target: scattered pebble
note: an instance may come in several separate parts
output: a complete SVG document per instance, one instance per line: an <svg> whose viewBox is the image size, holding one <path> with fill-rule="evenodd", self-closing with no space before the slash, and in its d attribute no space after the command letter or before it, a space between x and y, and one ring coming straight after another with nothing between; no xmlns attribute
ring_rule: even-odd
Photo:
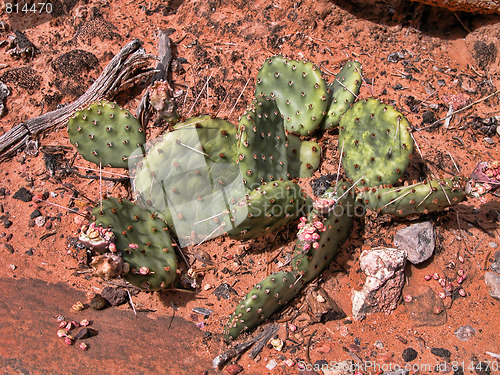
<svg viewBox="0 0 500 375"><path fill-rule="evenodd" d="M243 367L237 364L228 364L230 365L226 366L225 371L230 375L235 375L243 371Z"/></svg>
<svg viewBox="0 0 500 375"><path fill-rule="evenodd" d="M439 357L445 358L449 358L451 356L451 352L449 350L442 348L431 348L431 353Z"/></svg>
<svg viewBox="0 0 500 375"><path fill-rule="evenodd" d="M273 359L271 359L266 366L266 367L268 370L272 370L277 366L277 362Z"/></svg>
<svg viewBox="0 0 500 375"><path fill-rule="evenodd" d="M47 230L53 229L52 228L52 223L49 219L49 221L46 221L44 228Z"/></svg>
<svg viewBox="0 0 500 375"><path fill-rule="evenodd" d="M46 221L45 217L41 216L40 216L36 218L35 217L34 221L37 226L42 227L44 225Z"/></svg>
<svg viewBox="0 0 500 375"><path fill-rule="evenodd" d="M375 340L374 346L379 349L381 350L384 349L384 345L382 341L381 340L377 340L376 342Z"/></svg>
<svg viewBox="0 0 500 375"><path fill-rule="evenodd" d="M414 264L419 264L430 258L433 254L435 247L435 230L433 224L430 222L423 222L408 226L397 231L394 237L394 243L395 247L406 252L406 256L408 261Z"/></svg>
<svg viewBox="0 0 500 375"><path fill-rule="evenodd" d="M72 306L71 310L76 312L84 310L85 308L84 304L80 301L78 301Z"/></svg>
<svg viewBox="0 0 500 375"><path fill-rule="evenodd" d="M90 306L94 309L97 310L101 310L107 307L108 305L108 301L99 294L98 294L94 296L90 302Z"/></svg>
<svg viewBox="0 0 500 375"><path fill-rule="evenodd" d="M14 253L14 249L12 245L7 243L2 243L2 245L1 245L3 249L4 249L8 252L12 254Z"/></svg>
<svg viewBox="0 0 500 375"><path fill-rule="evenodd" d="M128 295L125 289L107 286L102 290L101 295L102 297L109 302L110 305L114 306L118 306L125 303L128 299Z"/></svg>
<svg viewBox="0 0 500 375"><path fill-rule="evenodd" d="M5 219L3 223L3 226L6 228L10 228L12 226L13 222L11 220L7 219Z"/></svg>
<svg viewBox="0 0 500 375"><path fill-rule="evenodd" d="M406 362L410 362L416 359L418 355L417 351L416 351L412 348L407 348L403 351L402 356L403 360Z"/></svg>
<svg viewBox="0 0 500 375"><path fill-rule="evenodd" d="M387 60L390 62L396 63L404 59L404 55L402 52L398 51L396 52L394 52L388 55Z"/></svg>
<svg viewBox="0 0 500 375"><path fill-rule="evenodd" d="M227 300L231 298L231 294L236 294L236 291L228 284L224 283L220 285L219 285L212 293L216 295L217 299L220 301L221 297L222 298Z"/></svg>
<svg viewBox="0 0 500 375"><path fill-rule="evenodd" d="M203 286L203 290L208 291L206 290L210 290L212 287L212 285L207 283Z"/></svg>
<svg viewBox="0 0 500 375"><path fill-rule="evenodd" d="M462 326L458 328L455 332L455 336L460 340L462 341L466 341L470 338L474 336L477 332L471 325L466 325L468 326Z"/></svg>
<svg viewBox="0 0 500 375"><path fill-rule="evenodd" d="M498 248L498 244L497 244L494 242L489 242L489 245L490 247L495 249Z"/></svg>
<svg viewBox="0 0 500 375"><path fill-rule="evenodd" d="M273 348L278 351L282 351L284 345L282 340L278 338L276 339L272 339L270 342Z"/></svg>
<svg viewBox="0 0 500 375"><path fill-rule="evenodd" d="M33 194L24 187L21 187L12 197L12 198L20 200L24 202L30 202L32 199L33 198Z"/></svg>
<svg viewBox="0 0 500 375"><path fill-rule="evenodd" d="M489 292L490 296L498 300L500 300L500 275L496 273L492 272L486 272L485 275L485 282L490 288Z"/></svg>
<svg viewBox="0 0 500 375"><path fill-rule="evenodd" d="M89 348L88 344L87 344L83 342L81 343L80 343L78 347L79 349L84 351L88 350L88 346Z"/></svg>
<svg viewBox="0 0 500 375"><path fill-rule="evenodd" d="M37 209L36 209L30 214L30 218L33 219L42 215L40 211Z"/></svg>
<svg viewBox="0 0 500 375"><path fill-rule="evenodd" d="M83 339L92 337L97 335L98 332L95 329L85 327L81 329L75 334L75 338L78 339Z"/></svg>
<svg viewBox="0 0 500 375"><path fill-rule="evenodd" d="M200 315L202 315L206 318L208 318L210 315L214 313L214 311L203 307L195 307L191 309L193 310L192 311Z"/></svg>

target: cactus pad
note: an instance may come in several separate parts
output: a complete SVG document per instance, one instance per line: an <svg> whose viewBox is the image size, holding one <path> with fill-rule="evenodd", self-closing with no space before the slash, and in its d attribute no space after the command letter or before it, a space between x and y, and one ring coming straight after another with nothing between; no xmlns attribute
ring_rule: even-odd
<svg viewBox="0 0 500 375"><path fill-rule="evenodd" d="M339 123L341 117L350 107L356 99L359 93L362 82L362 68L359 62L348 61L346 64L335 77L335 81L331 84L329 86L330 91L328 111L322 124L325 129L330 129L336 127Z"/></svg>
<svg viewBox="0 0 500 375"><path fill-rule="evenodd" d="M372 210L377 211L383 214L390 214L400 217L414 214L435 212L440 211L447 207L458 204L466 197L462 187L463 183L459 177L452 179L442 179L429 181L401 187L369 188L363 188L364 192L358 196L362 203Z"/></svg>
<svg viewBox="0 0 500 375"><path fill-rule="evenodd" d="M298 178L305 178L312 177L313 173L317 170L320 164L321 156L321 148L318 143L311 141L303 141L297 136L292 134L288 134L286 146L287 148L288 170L287 176L291 179Z"/></svg>
<svg viewBox="0 0 500 375"><path fill-rule="evenodd" d="M91 162L105 166L125 168L129 165L128 158L140 147L145 143L145 135L139 123L129 111L122 109L116 104L102 100L91 105L88 108L77 111L69 121L67 126L70 142L75 146L82 157Z"/></svg>
<svg viewBox="0 0 500 375"><path fill-rule="evenodd" d="M264 182L269 182L279 180L287 179L287 161L285 145L286 138L282 119L277 107L275 100L261 96L256 99L240 120L239 127L239 131L237 143L238 161L245 185L250 189L260 186Z"/></svg>
<svg viewBox="0 0 500 375"><path fill-rule="evenodd" d="M209 115L190 119L175 126L173 131L165 134L154 142L134 172L133 186L143 203L157 212L173 226L182 246L184 246L225 233L229 228L230 222L228 200L236 196L245 197L246 190L241 180L239 169L235 162L236 156L236 128L226 120L212 119ZM225 229L223 223L228 225Z"/></svg>
<svg viewBox="0 0 500 375"><path fill-rule="evenodd" d="M266 235L296 218L301 214L306 202L303 196L303 192L298 185L290 181L273 181L275 182L265 183L255 189L238 201L233 201L231 207L232 217L232 221L235 226L228 233L231 237L240 240L244 240Z"/></svg>
<svg viewBox="0 0 500 375"><path fill-rule="evenodd" d="M340 122L339 139L339 148L344 147L342 163L348 177L356 181L361 178L360 186L375 186L395 183L403 174L409 163L409 158L413 150L413 140L408 130L410 125L404 116L390 105L381 103L373 98L357 102L345 113Z"/></svg>
<svg viewBox="0 0 500 375"><path fill-rule="evenodd" d="M354 194L351 189L351 184L347 182L339 182L336 186L329 188L321 197L316 199L313 203L314 208L308 216L300 219L298 237L292 264L295 272L300 272L303 276L304 283L314 280L331 262L336 254L338 248L347 238L352 226L354 211Z"/></svg>
<svg viewBox="0 0 500 375"><path fill-rule="evenodd" d="M321 71L312 62L291 60L279 55L266 59L257 76L256 97L263 95L275 98L280 112L284 119L284 125L287 130L302 135L310 135L318 128L326 112L328 95L327 86L322 77Z"/></svg>
<svg viewBox="0 0 500 375"><path fill-rule="evenodd" d="M235 338L243 331L248 331L252 329L269 318L274 313L281 309L292 299L299 293L304 284L302 280L296 278L295 273L282 271L271 275L257 284L238 305L235 311L230 317L225 329L225 340L229 341Z"/></svg>
<svg viewBox="0 0 500 375"><path fill-rule="evenodd" d="M109 198L102 201L102 211L97 207L92 211L96 224L106 228L110 228L116 237L116 246L127 266L128 271L124 276L127 281L143 290L160 290L170 285L176 279L177 260L166 224L154 214L129 201L115 198Z"/></svg>

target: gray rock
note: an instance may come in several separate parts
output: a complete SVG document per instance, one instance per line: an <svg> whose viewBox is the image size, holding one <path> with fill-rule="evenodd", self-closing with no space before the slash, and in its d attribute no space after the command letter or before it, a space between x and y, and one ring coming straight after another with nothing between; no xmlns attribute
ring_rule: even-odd
<svg viewBox="0 0 500 375"><path fill-rule="evenodd" d="M485 275L485 282L490 288L489 292L490 296L498 300L500 300L500 275L497 274L493 272L486 272Z"/></svg>
<svg viewBox="0 0 500 375"><path fill-rule="evenodd" d="M430 222L424 222L422 223L418 223L402 229L397 232L394 238L395 247L406 252L406 256L408 261L414 264L418 264L424 262L432 256L435 248L435 230L433 224Z"/></svg>
<svg viewBox="0 0 500 375"><path fill-rule="evenodd" d="M466 341L470 338L474 336L477 332L471 325L466 325L468 326L462 326L458 328L455 332L455 336L460 340L462 341Z"/></svg>
<svg viewBox="0 0 500 375"><path fill-rule="evenodd" d="M384 249L367 250L363 251L360 257L360 266L362 270L367 276L365 284L361 291L353 291L352 298L352 313L354 319L361 320L365 318L367 314L378 312L383 312L388 314L396 308L404 285L404 278L405 256L404 251L394 249L382 248Z"/></svg>

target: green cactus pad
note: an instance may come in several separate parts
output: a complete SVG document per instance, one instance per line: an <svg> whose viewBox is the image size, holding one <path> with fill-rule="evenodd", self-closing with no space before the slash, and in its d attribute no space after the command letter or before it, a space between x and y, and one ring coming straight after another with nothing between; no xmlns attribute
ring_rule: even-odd
<svg viewBox="0 0 500 375"><path fill-rule="evenodd" d="M224 120L212 119L209 115L190 119L175 126L173 131L165 134L154 142L134 172L133 186L141 201L170 223L183 246L195 243L225 233L230 227L228 200L234 197L245 197L246 190L241 179L239 168L236 162L236 127Z"/></svg>
<svg viewBox="0 0 500 375"><path fill-rule="evenodd" d="M359 93L362 82L362 67L359 62L349 61L346 64L335 77L335 81L329 85L330 93L328 110L322 125L324 129L330 129L336 127L339 123L341 117L350 107L356 99Z"/></svg>
<svg viewBox="0 0 500 375"><path fill-rule="evenodd" d="M327 86L322 77L321 71L312 62L291 60L279 55L266 59L257 76L256 97L263 95L275 98L280 112L284 119L284 125L287 130L302 135L310 135L317 129L326 113L328 93Z"/></svg>
<svg viewBox="0 0 500 375"><path fill-rule="evenodd" d="M347 238L350 232L352 226L354 214L354 194L352 190L347 191L352 185L347 182L339 182L336 186L329 188L321 197L316 199L313 204L314 208L306 218L301 219L299 226L298 239L296 245L292 264L294 271L301 273L306 283L315 279L332 261L339 247Z"/></svg>
<svg viewBox="0 0 500 375"><path fill-rule="evenodd" d="M83 158L98 165L123 168L127 168L129 164L128 158L139 148L145 143L145 135L139 123L129 111L120 108L117 104L104 101L99 101L89 106L88 108L77 111L69 121L67 127L70 142L74 145Z"/></svg>
<svg viewBox="0 0 500 375"><path fill-rule="evenodd" d="M234 239L243 240L264 236L270 233L301 215L307 200L303 198L303 192L298 185L290 181L273 181L275 182L265 183L255 189L238 201L232 201L231 211L234 228L227 233Z"/></svg>
<svg viewBox="0 0 500 375"><path fill-rule="evenodd" d="M271 317L271 315L280 310L299 293L304 284L302 280L298 279L292 272L286 272L282 271L271 275L257 284L238 305L235 311L230 317L224 332L226 341L230 341L238 336L241 332L250 330Z"/></svg>
<svg viewBox="0 0 500 375"><path fill-rule="evenodd" d="M358 200L372 210L385 214L389 214L400 217L416 214L441 211L447 207L455 205L462 201L465 197L463 187L463 181L458 177L451 179L441 179L400 187L366 188L362 189L362 193L358 195Z"/></svg>
<svg viewBox="0 0 500 375"><path fill-rule="evenodd" d="M408 165L410 156L413 151L413 140L408 130L410 126L405 117L391 106L374 99L368 99L357 102L345 113L340 122L339 133L339 149L343 148L342 164L348 177L354 181L361 180L358 186L377 186L383 184L391 184L397 182L404 172Z"/></svg>
<svg viewBox="0 0 500 375"><path fill-rule="evenodd" d="M250 190L260 185L264 182L287 179L287 161L285 145L286 138L282 119L277 107L275 100L262 96L257 98L246 112L241 118L239 124L239 131L237 143L238 161L243 179L245 184Z"/></svg>
<svg viewBox="0 0 500 375"><path fill-rule="evenodd" d="M321 148L318 143L311 141L303 141L297 136L292 134L288 134L286 146L287 148L288 172L287 176L291 179L296 178L306 178L311 177L318 168L321 160Z"/></svg>
<svg viewBox="0 0 500 375"><path fill-rule="evenodd" d="M129 264L129 270L124 276L127 281L143 290L159 290L168 287L176 279L177 260L166 224L154 214L129 201L115 198L109 198L102 201L102 211L99 205L92 211L96 224L111 229L116 237L116 246L125 262Z"/></svg>

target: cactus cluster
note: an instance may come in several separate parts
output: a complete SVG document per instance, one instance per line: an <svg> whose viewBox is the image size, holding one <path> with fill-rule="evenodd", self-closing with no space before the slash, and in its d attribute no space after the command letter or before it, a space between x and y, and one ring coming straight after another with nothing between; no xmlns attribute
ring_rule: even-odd
<svg viewBox="0 0 500 375"><path fill-rule="evenodd" d="M226 339L230 340L260 324L296 296L305 284L315 279L330 264L338 249L349 236L356 206L399 217L442 210L463 200L462 181L458 178L434 180L396 186L407 167L413 150L413 139L409 132L409 123L399 111L374 99L357 100L362 81L361 63L349 61L339 72L332 83L327 84L319 68L310 62L292 60L279 55L266 60L257 77L254 100L242 116L237 127L225 120L206 116L192 118L173 126L172 130L144 145L145 139L139 123L127 112L110 103L99 102L75 114L68 124L69 138L84 158L98 164L130 168L136 203L122 199L108 198L92 211L96 220L82 232L82 239L99 251L111 251L97 257L93 263L96 273L105 278L122 275L131 283L145 290L161 290L176 279L177 261L171 240L174 236L182 247L198 243L225 233L234 239L245 240L265 235L301 216L290 269L273 274L256 285L238 305L225 330ZM306 196L294 179L311 177L320 164L322 151L318 143L304 138L339 126L339 147L342 166L348 179L338 181L321 196L313 199ZM151 99L162 117L167 110L169 121L175 117L166 105L169 99L166 85L157 84L151 90Z"/></svg>

